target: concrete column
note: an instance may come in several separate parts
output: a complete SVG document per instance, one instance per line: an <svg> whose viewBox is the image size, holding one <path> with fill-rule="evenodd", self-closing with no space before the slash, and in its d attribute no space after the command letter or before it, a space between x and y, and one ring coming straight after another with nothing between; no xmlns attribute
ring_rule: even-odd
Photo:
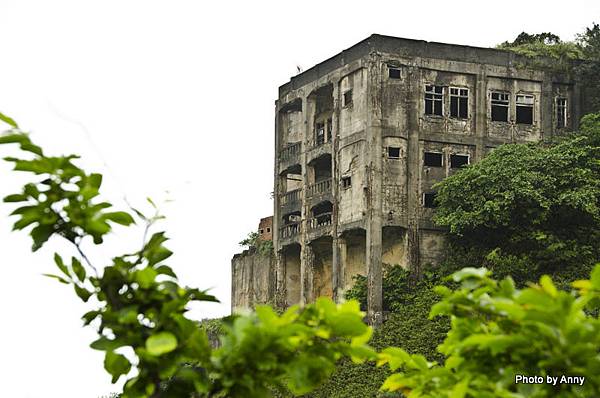
<svg viewBox="0 0 600 398"><path fill-rule="evenodd" d="M276 287L275 300L276 306L283 309L286 305L286 256L284 250L280 250L276 252Z"/></svg>
<svg viewBox="0 0 600 398"><path fill-rule="evenodd" d="M406 163L407 171L407 258L410 270L413 278L419 277L421 273L420 256L420 246L419 223L421 211L421 196L420 179L421 161L419 140L420 132L420 117L423 112L421 104L423 100L422 94L424 90L423 80L421 76L421 70L416 67L408 67L408 79L407 110L408 118L407 122L408 128L407 159Z"/></svg>
<svg viewBox="0 0 600 398"><path fill-rule="evenodd" d="M475 158L472 162L479 162L485 155L485 147L484 143L487 132L487 109L488 105L487 92L487 71L485 65L481 65L479 72L476 77L475 93L474 100L475 106L473 112L475 119L475 140L476 144L475 153Z"/></svg>
<svg viewBox="0 0 600 398"><path fill-rule="evenodd" d="M345 272L347 257L347 248L346 239L340 236L341 237L334 236L333 241L333 272L332 276L333 292L333 299L335 302L339 302L343 299L343 295Z"/></svg>
<svg viewBox="0 0 600 398"><path fill-rule="evenodd" d="M282 253L279 244L279 237L280 219L282 215L280 212L280 204L281 180L279 176L279 157L281 132L280 131L280 111L279 101L275 101L275 137L274 160L273 210L273 216L272 231L273 247L276 255L275 268L276 282L275 301L276 305L281 307L285 306L285 293L281 293L280 289L284 289L285 277L285 265L281 260Z"/></svg>
<svg viewBox="0 0 600 398"><path fill-rule="evenodd" d="M301 270L300 303L302 306L313 301L314 301L314 289L313 285L314 277L314 261L315 257L313 249L310 244L303 244L301 248Z"/></svg>
<svg viewBox="0 0 600 398"><path fill-rule="evenodd" d="M552 77L550 73L546 72L544 74L544 79L542 83L539 112L536 116L534 108L534 119L539 121L541 129L541 139L552 137L554 132L553 119L553 104L554 102L552 86Z"/></svg>
<svg viewBox="0 0 600 398"><path fill-rule="evenodd" d="M376 327L380 326L383 322L382 293L382 183L383 154L382 137L381 71L382 65L377 55L373 55L368 65L367 90L367 115L366 134L368 153L367 187L366 254L367 282L368 289L367 306L369 323Z"/></svg>
<svg viewBox="0 0 600 398"><path fill-rule="evenodd" d="M340 197L339 192L340 188L339 153L339 127L340 105L341 101L340 97L339 80L333 81L333 94L332 137L332 194L333 198L332 233L332 284L333 300L337 302L340 300L339 293L342 285L343 277L341 279L339 274L343 273L343 267L345 263L341 262L338 242L339 212L339 207Z"/></svg>
<svg viewBox="0 0 600 398"><path fill-rule="evenodd" d="M302 180L303 182L301 196L302 203L301 210L301 219L300 242L301 246L300 263L300 304L305 306L308 298L306 294L308 286L308 280L311 279L311 273L312 263L309 263L310 257L308 235L308 220L310 213L309 201L307 199L307 190L309 183L309 176L307 170L308 166L307 161L307 153L312 146L312 128L314 120L312 105L307 96L303 100L304 120L305 126L304 130L303 149L301 157L302 167Z"/></svg>

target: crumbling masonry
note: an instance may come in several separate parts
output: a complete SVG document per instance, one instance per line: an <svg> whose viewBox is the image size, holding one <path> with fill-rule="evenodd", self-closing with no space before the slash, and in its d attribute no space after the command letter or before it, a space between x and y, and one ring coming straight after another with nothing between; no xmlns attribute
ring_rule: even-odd
<svg viewBox="0 0 600 398"><path fill-rule="evenodd" d="M273 259L256 259L253 254L237 255L233 261L232 310L268 301L283 306L307 303L322 295L340 300L356 274L368 275L368 315L371 323L380 324L382 317L382 268L396 263L416 271L443 259L444 231L434 225L431 219L435 204L433 185L465 165L478 161L496 147L504 143L538 141L546 136L577 128L584 101L580 83L547 60L532 60L504 51L372 35L367 39L302 73L280 87L275 116L274 212L272 228L275 254Z"/></svg>

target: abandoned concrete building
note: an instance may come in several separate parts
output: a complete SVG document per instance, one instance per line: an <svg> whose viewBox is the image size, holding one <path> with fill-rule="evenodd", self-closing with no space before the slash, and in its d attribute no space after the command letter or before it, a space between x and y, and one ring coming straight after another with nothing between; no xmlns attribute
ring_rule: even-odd
<svg viewBox="0 0 600 398"><path fill-rule="evenodd" d="M444 256L444 231L434 225L432 219L435 203L433 185L464 166L477 161L503 143L536 141L577 127L584 101L581 85L571 76L552 67L552 61L526 58L506 51L374 35L298 75L280 87L275 112L274 211L272 223L274 258L259 260L237 256L233 261L233 310L266 301L283 306L311 302L321 295L340 300L357 273L368 277L368 313L370 321L377 324L382 318L382 273L386 266L394 264L418 269L439 262Z"/></svg>

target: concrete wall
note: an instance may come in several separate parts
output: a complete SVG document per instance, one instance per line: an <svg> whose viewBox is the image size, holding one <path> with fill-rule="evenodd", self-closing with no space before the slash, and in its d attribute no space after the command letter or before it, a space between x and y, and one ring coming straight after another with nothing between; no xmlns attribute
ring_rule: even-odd
<svg viewBox="0 0 600 398"><path fill-rule="evenodd" d="M257 304L265 304L274 302L275 292L275 259L271 256L266 256L252 250L247 250L242 253L237 254L231 259L232 273L232 314L241 310L253 308Z"/></svg>

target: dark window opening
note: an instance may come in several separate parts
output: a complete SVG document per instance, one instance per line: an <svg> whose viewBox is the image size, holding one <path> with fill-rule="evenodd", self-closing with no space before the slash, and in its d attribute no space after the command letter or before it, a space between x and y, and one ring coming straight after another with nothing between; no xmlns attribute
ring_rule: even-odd
<svg viewBox="0 0 600 398"><path fill-rule="evenodd" d="M469 156L467 155L452 154L450 157L450 168L460 168L469 164Z"/></svg>
<svg viewBox="0 0 600 398"><path fill-rule="evenodd" d="M491 97L491 115L492 121L508 122L509 97L509 93L492 92Z"/></svg>
<svg viewBox="0 0 600 398"><path fill-rule="evenodd" d="M345 176L347 177L342 177L341 184L342 182L342 188L346 189L351 187L351 177L349 176Z"/></svg>
<svg viewBox="0 0 600 398"><path fill-rule="evenodd" d="M264 232L263 228L262 230L261 228L259 231L260 234L263 234Z"/></svg>
<svg viewBox="0 0 600 398"><path fill-rule="evenodd" d="M450 88L450 117L455 118L468 119L468 89L456 88Z"/></svg>
<svg viewBox="0 0 600 398"><path fill-rule="evenodd" d="M321 145L325 143L325 124L323 123L317 123L315 128L316 132L316 145Z"/></svg>
<svg viewBox="0 0 600 398"><path fill-rule="evenodd" d="M344 106L348 106L352 105L353 101L353 94L352 90L347 90L343 95L344 102Z"/></svg>
<svg viewBox="0 0 600 398"><path fill-rule="evenodd" d="M265 230L267 230L267 233L271 232L270 228L269 227Z"/></svg>
<svg viewBox="0 0 600 398"><path fill-rule="evenodd" d="M311 209L312 215L313 217L311 221L311 226L315 227L327 225L331 225L332 219L332 214L333 206L331 202L326 201L318 204Z"/></svg>
<svg viewBox="0 0 600 398"><path fill-rule="evenodd" d="M398 147L388 147L388 156L389 158L398 159L400 158L400 148Z"/></svg>
<svg viewBox="0 0 600 398"><path fill-rule="evenodd" d="M326 135L327 142L329 142L331 141L332 133L332 120L330 117L327 121Z"/></svg>
<svg viewBox="0 0 600 398"><path fill-rule="evenodd" d="M443 163L443 157L442 153L429 152L425 152L424 155L424 164L425 166L434 167L442 167Z"/></svg>
<svg viewBox="0 0 600 398"><path fill-rule="evenodd" d="M427 85L425 91L425 115L435 115L442 116L443 89L443 87L441 86Z"/></svg>
<svg viewBox="0 0 600 398"><path fill-rule="evenodd" d="M517 95L516 100L516 122L519 124L533 124L533 117L534 95Z"/></svg>
<svg viewBox="0 0 600 398"><path fill-rule="evenodd" d="M423 196L423 206L426 208L433 208L437 207L436 202L435 204L436 193L434 192L430 192L428 193L424 193Z"/></svg>
<svg viewBox="0 0 600 398"><path fill-rule="evenodd" d="M391 79L400 79L401 77L401 73L400 69L391 67L388 67L389 77Z"/></svg>
<svg viewBox="0 0 600 398"><path fill-rule="evenodd" d="M557 128L560 129L567 127L567 99L565 98L557 98L556 101L556 118Z"/></svg>

